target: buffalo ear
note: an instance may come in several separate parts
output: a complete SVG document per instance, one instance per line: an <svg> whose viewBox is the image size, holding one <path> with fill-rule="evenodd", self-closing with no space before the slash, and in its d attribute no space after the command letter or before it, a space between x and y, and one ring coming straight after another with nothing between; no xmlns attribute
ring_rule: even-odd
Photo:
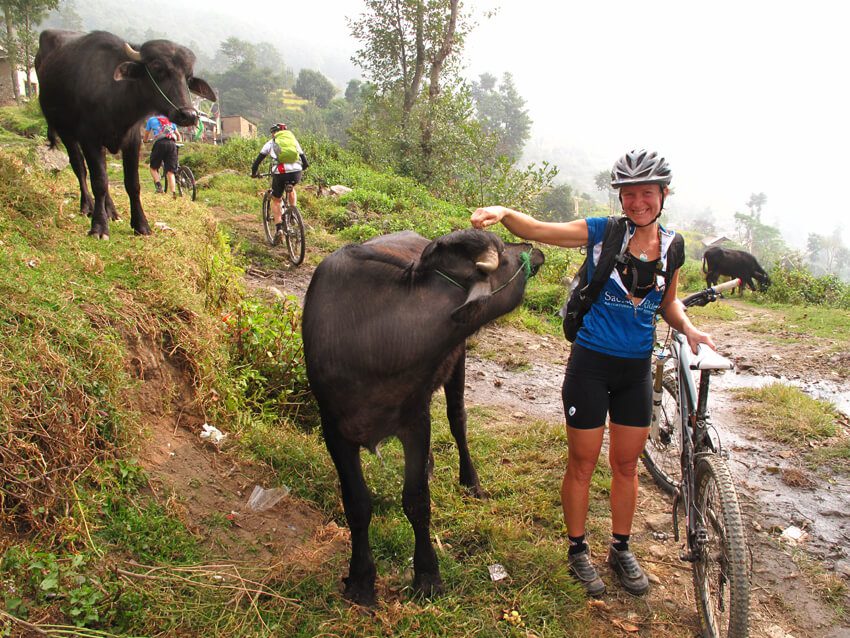
<svg viewBox="0 0 850 638"><path fill-rule="evenodd" d="M116 67L113 74L114 81L135 80L141 78L143 74L144 65L139 63L131 62L123 62Z"/></svg>
<svg viewBox="0 0 850 638"><path fill-rule="evenodd" d="M213 102L217 102L217 98L211 87L202 79L193 77L188 80L188 87L191 92Z"/></svg>
<svg viewBox="0 0 850 638"><path fill-rule="evenodd" d="M455 322L466 324L474 323L481 312L490 300L491 294L491 287L489 281L483 281L475 284L470 290L467 298L465 302L451 313L451 317Z"/></svg>

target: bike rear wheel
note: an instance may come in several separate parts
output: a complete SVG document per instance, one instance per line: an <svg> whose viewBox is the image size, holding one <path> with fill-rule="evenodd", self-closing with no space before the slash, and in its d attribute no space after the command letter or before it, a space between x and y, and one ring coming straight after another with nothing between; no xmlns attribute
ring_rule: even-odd
<svg viewBox="0 0 850 638"><path fill-rule="evenodd" d="M641 457L646 468L658 486L669 494L673 494L681 482L681 462L682 420L678 405L678 392L676 380L670 376L665 376L662 382L662 394L657 435L650 434Z"/></svg>
<svg viewBox="0 0 850 638"><path fill-rule="evenodd" d="M276 226L271 208L271 192L267 191L264 196L262 206L262 219L265 236L268 242L272 247L278 244L279 239L276 233Z"/></svg>
<svg viewBox="0 0 850 638"><path fill-rule="evenodd" d="M695 504L700 520L694 522L706 530L708 538L700 553L700 557L693 565L694 582L701 627L704 638L744 638L748 637L749 585L746 538L739 503L730 472L724 460L715 454L706 454L697 460L695 471Z"/></svg>
<svg viewBox="0 0 850 638"><path fill-rule="evenodd" d="M296 266L302 263L305 255L304 227L302 218L298 209L296 206L287 206L284 211L283 219L290 262Z"/></svg>
<svg viewBox="0 0 850 638"><path fill-rule="evenodd" d="M185 195L190 197L193 202L196 198L196 188L195 179L191 169L185 166L179 166L176 176L177 191L181 196Z"/></svg>

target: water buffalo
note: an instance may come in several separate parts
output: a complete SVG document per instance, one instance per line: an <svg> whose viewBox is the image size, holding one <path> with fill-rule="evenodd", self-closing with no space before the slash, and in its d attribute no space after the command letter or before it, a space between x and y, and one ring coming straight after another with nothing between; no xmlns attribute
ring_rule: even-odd
<svg viewBox="0 0 850 638"><path fill-rule="evenodd" d="M460 484L480 496L479 480L468 451L464 402L465 340L486 323L519 306L528 280L543 263L543 253L527 244L504 244L495 234L467 228L430 241L412 232L397 233L340 249L325 259L314 273L305 298L302 330L308 379L319 406L325 442L339 475L345 515L351 532L352 553L344 595L357 604L375 604L375 567L367 535L373 507L360 463L360 447L374 450L379 442L395 434L404 447L405 468L402 503L415 535L413 588L424 596L443 591L436 555L429 537L430 499L427 474L431 440L430 409L431 395L444 386L451 431L457 443L460 460Z"/></svg>
<svg viewBox="0 0 850 638"><path fill-rule="evenodd" d="M82 214L91 215L90 235L108 239L108 214L116 218L114 204L109 196L104 147L112 153L123 152L124 184L130 200L131 226L137 234L151 234L141 203L138 171L140 142L139 121L155 113L163 113L180 126L194 125L198 120L198 112L192 106L189 90L214 102L215 94L205 81L193 76L194 54L187 48L166 40L151 40L136 48L111 33L97 31L86 34L61 30L45 30L40 35L35 65L40 84L39 102L48 125L48 136L51 146L55 146L58 137L66 147L71 165L79 181L81 194L80 207ZM86 182L86 164L90 173L93 203Z"/></svg>
<svg viewBox="0 0 850 638"><path fill-rule="evenodd" d="M706 275L706 286L712 286L717 283L720 275L741 279L741 284L739 288L739 294L743 294L744 285L755 291L754 279L758 281L760 290L764 291L770 284L769 276L759 264L754 256L747 252L714 246L706 250L703 257L703 271Z"/></svg>

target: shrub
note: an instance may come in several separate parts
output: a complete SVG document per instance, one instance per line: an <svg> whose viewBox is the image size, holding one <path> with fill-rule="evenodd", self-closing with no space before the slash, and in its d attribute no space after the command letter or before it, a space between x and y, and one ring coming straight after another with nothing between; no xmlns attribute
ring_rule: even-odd
<svg viewBox="0 0 850 638"><path fill-rule="evenodd" d="M566 294L566 289L562 285L548 283L538 284L532 283L526 290L524 301L524 305L530 309L545 315L554 315L558 313L563 304Z"/></svg>
<svg viewBox="0 0 850 638"><path fill-rule="evenodd" d="M773 302L800 305L823 305L837 308L850 309L850 285L844 283L833 275L815 276L807 270L800 268L789 268L777 267L770 273L771 279L771 285L760 297Z"/></svg>
<svg viewBox="0 0 850 638"><path fill-rule="evenodd" d="M252 300L244 300L237 307L235 313L225 318L231 333L233 378L248 408L258 413L271 412L275 415L293 413L299 408L311 405L300 331L301 310L295 297L288 297L271 305Z"/></svg>

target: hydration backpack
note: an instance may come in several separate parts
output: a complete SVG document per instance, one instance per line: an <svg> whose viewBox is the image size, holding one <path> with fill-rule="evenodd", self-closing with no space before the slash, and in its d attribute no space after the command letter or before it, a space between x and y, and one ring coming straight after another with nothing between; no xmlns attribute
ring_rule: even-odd
<svg viewBox="0 0 850 638"><path fill-rule="evenodd" d="M588 270L592 260L593 245L589 238L585 260L571 283L566 301L561 311L565 337L570 343L574 342L581 327L585 316L598 296L617 264L627 262L630 257L626 254L628 249L627 218L610 216L607 221L603 237L601 252L598 262L593 269L593 273L588 282ZM667 267L658 274L663 274L666 289L676 269L680 267L684 259L684 241L681 235L676 234L667 251Z"/></svg>
<svg viewBox="0 0 850 638"><path fill-rule="evenodd" d="M164 116L158 116L157 119L159 123L160 127L160 132L156 139L167 139L172 140L176 139L174 130L174 126L168 118Z"/></svg>
<svg viewBox="0 0 850 638"><path fill-rule="evenodd" d="M299 162L298 144L294 135L290 130L282 130L275 133L273 137L275 148L275 154L277 162L284 164L289 164Z"/></svg>

